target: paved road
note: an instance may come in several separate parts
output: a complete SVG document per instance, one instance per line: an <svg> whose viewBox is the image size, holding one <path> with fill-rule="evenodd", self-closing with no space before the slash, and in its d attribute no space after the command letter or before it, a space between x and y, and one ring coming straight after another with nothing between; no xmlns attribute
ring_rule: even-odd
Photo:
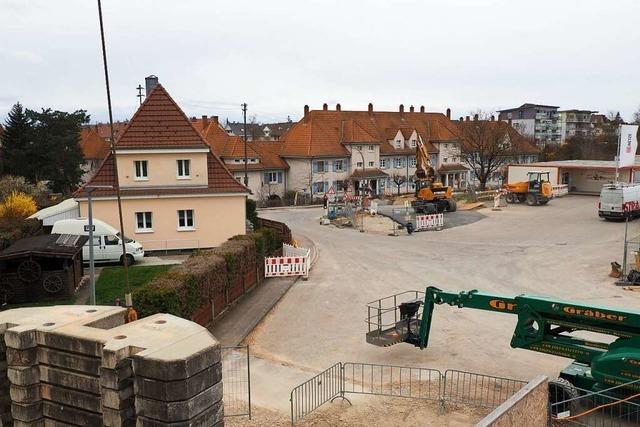
<svg viewBox="0 0 640 427"><path fill-rule="evenodd" d="M337 361L377 362L440 368L453 368L528 379L540 373L554 375L570 362L566 359L510 348L509 343L516 319L508 315L442 306L436 308L429 349L422 351L405 344L384 348L374 347L365 343L365 304L375 299L410 289L423 290L429 283L448 290L476 289L511 296L522 293L551 295L565 299L578 299L588 303L625 307L638 306L640 295L617 288L607 276L610 260L621 260L624 224L603 222L596 215L597 197L574 196L554 200L547 206L533 207L514 205L499 212L483 209L484 220L434 233L418 233L390 237L319 225L320 209L288 210L263 212L263 216L284 221L295 231L314 239L319 253L319 260L308 281L297 283L251 337L254 353L266 360L273 359L289 365L318 371ZM289 400L284 391L294 386L261 372L255 377L276 382L280 391L257 397L256 403L280 408Z"/></svg>
<svg viewBox="0 0 640 427"><path fill-rule="evenodd" d="M475 210L469 211L460 211L444 213L444 229L448 228L452 228L473 223L481 220L487 217L481 211ZM414 225L415 225L415 213L413 208L405 208L400 206L388 205L382 205L378 207L378 214L388 217L405 226L407 214L409 215Z"/></svg>

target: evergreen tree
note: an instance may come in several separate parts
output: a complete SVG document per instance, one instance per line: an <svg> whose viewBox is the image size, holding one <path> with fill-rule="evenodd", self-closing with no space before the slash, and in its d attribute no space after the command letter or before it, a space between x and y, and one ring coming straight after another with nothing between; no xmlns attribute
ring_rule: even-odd
<svg viewBox="0 0 640 427"><path fill-rule="evenodd" d="M38 166L33 178L35 181L42 180L47 180L51 189L58 192L68 193L75 189L81 180L82 174L81 166L84 161L82 151L79 143L82 124L89 122L89 117L84 110L79 110L72 113L44 109L40 112L26 110L26 114L31 121L33 136L33 145L36 152L32 154L30 161Z"/></svg>
<svg viewBox="0 0 640 427"><path fill-rule="evenodd" d="M4 174L8 174L27 177L29 179L33 179L34 169L31 167L30 160L32 148L31 137L31 126L30 121L22 105L18 102L12 108L5 123L5 129L1 139L0 152Z"/></svg>

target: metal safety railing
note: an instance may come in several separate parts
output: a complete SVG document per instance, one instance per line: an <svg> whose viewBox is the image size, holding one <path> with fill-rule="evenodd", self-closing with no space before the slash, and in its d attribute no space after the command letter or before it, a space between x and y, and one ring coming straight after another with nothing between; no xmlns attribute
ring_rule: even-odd
<svg viewBox="0 0 640 427"><path fill-rule="evenodd" d="M399 305L404 302L410 301L416 299L424 300L425 293L422 291L413 290L396 294L367 303L367 317L366 321L368 329L368 333L376 333L380 335L385 331L391 328L396 328L400 320ZM418 318L422 318L422 305L418 312Z"/></svg>
<svg viewBox="0 0 640 427"><path fill-rule="evenodd" d="M549 426L556 426L628 427L640 425L640 379L601 391L595 392L578 388L564 389L556 389L554 398L555 403L549 403Z"/></svg>
<svg viewBox="0 0 640 427"><path fill-rule="evenodd" d="M290 401L292 426L327 402L332 401L339 397L349 402L347 394L357 394L430 400L439 402L440 413L444 413L445 404L464 405L485 408L495 408L512 396L525 385L526 381L455 370L446 370L444 376L438 369L354 362L339 362L291 390Z"/></svg>
<svg viewBox="0 0 640 427"><path fill-rule="evenodd" d="M251 386L250 363L250 353L248 345L239 345L237 346L224 346L221 348L222 358L222 371L223 391L224 413L224 417L241 416L248 416L251 420Z"/></svg>

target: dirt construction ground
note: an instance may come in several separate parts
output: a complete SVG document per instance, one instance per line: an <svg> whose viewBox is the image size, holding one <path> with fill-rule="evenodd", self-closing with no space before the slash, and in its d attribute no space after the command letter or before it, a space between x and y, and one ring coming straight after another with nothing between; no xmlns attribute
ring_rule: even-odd
<svg viewBox="0 0 640 427"><path fill-rule="evenodd" d="M624 224L604 222L597 217L597 197L568 196L537 207L513 205L497 213L486 208L479 211L487 217L470 224L436 232L415 233L410 236L403 231L396 237L319 225L322 209L300 209L261 212L261 216L286 222L294 231L305 235L315 242L320 257L307 281L298 281L264 321L247 340L255 357L252 361L252 397L255 405L288 417L290 389L333 363L351 361L463 370L527 380L541 373L553 377L571 361L565 359L510 347L509 343L516 321L515 316L444 306L435 308L429 348L423 351L404 343L383 349L365 343L365 307L367 302L406 290L423 290L428 284L454 291L475 289L507 296L521 294L546 295L606 306L636 308L640 299L640 293L629 292L615 286L607 276L611 260L621 261ZM373 397L361 404L373 409Z"/></svg>

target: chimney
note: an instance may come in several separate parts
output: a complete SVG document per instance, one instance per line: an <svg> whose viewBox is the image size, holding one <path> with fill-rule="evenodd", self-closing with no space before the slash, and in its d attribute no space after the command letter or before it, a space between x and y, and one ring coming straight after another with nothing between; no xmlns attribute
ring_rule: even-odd
<svg viewBox="0 0 640 427"><path fill-rule="evenodd" d="M400 104L399 108L399 112L401 113L401 116L403 112L404 114L404 105L402 104Z"/></svg>
<svg viewBox="0 0 640 427"><path fill-rule="evenodd" d="M336 111L341 111L341 106L338 102L336 105Z"/></svg>
<svg viewBox="0 0 640 427"><path fill-rule="evenodd" d="M325 103L323 105L323 111L328 111L328 105L329 104Z"/></svg>
<svg viewBox="0 0 640 427"><path fill-rule="evenodd" d="M466 116L465 119L467 121L471 120L470 119L470 116Z"/></svg>
<svg viewBox="0 0 640 427"><path fill-rule="evenodd" d="M477 121L479 117L478 113L477 115L476 113L474 116L474 121Z"/></svg>
<svg viewBox="0 0 640 427"><path fill-rule="evenodd" d="M491 115L490 119L491 121L495 121L495 116L493 115Z"/></svg>
<svg viewBox="0 0 640 427"><path fill-rule="evenodd" d="M146 89L145 96L148 97L152 90L159 82L158 77L154 75L150 75L145 78L145 85Z"/></svg>
<svg viewBox="0 0 640 427"><path fill-rule="evenodd" d="M202 125L203 129L207 127L208 123L208 116L206 115L202 115Z"/></svg>
<svg viewBox="0 0 640 427"><path fill-rule="evenodd" d="M462 122L464 121L464 119L461 115L459 121Z"/></svg>
<svg viewBox="0 0 640 427"><path fill-rule="evenodd" d="M370 114L373 113L373 105L374 104L370 103L368 105L368 111Z"/></svg>
<svg viewBox="0 0 640 427"><path fill-rule="evenodd" d="M420 112L423 113L425 112L425 107L423 106L420 107Z"/></svg>
<svg viewBox="0 0 640 427"><path fill-rule="evenodd" d="M414 111L414 107L415 106L411 105L409 110L412 114Z"/></svg>
<svg viewBox="0 0 640 427"><path fill-rule="evenodd" d="M512 126L512 119L510 118L509 117L508 122L509 126Z"/></svg>
<svg viewBox="0 0 640 427"><path fill-rule="evenodd" d="M309 111L309 107L310 106L306 105L304 107L304 117L305 119L308 115Z"/></svg>
<svg viewBox="0 0 640 427"><path fill-rule="evenodd" d="M451 119L451 110L452 109L448 108L446 110L446 115L447 119Z"/></svg>
<svg viewBox="0 0 640 427"><path fill-rule="evenodd" d="M211 118L213 123L216 124L218 124L219 121L218 116L212 116Z"/></svg>

